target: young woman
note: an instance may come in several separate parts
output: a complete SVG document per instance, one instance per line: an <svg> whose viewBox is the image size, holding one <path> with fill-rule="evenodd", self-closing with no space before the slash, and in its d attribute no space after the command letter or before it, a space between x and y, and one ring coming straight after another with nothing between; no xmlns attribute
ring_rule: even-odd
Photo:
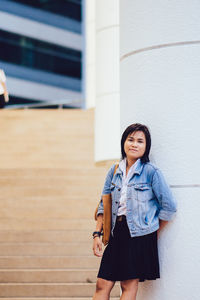
<svg viewBox="0 0 200 300"><path fill-rule="evenodd" d="M4 71L1 68L0 70L0 109L3 108L4 108L6 102L10 101L9 100L8 92L6 86L6 79Z"/></svg>
<svg viewBox="0 0 200 300"><path fill-rule="evenodd" d="M109 299L110 293L116 281L120 281L122 291L121 300L135 300L139 281L150 280L154 280L160 278L157 242L157 236L159 232L174 215L176 211L176 203L168 186L161 172L156 166L149 162L149 155L151 144L151 138L148 128L144 125L135 123L129 126L124 132L121 139L121 152L122 158L114 175L115 164L110 169L106 178L102 194L112 194L112 223L111 234L108 246L105 248L101 262L96 287L96 291L93 300L105 300ZM95 256L102 256L102 242L100 236L102 230L103 210L102 201L98 208L96 229L93 235L93 251Z"/></svg>

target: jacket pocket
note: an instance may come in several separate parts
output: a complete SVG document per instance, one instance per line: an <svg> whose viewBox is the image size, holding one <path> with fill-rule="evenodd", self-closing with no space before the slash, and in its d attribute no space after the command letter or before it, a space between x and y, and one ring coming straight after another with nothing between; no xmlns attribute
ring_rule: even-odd
<svg viewBox="0 0 200 300"><path fill-rule="evenodd" d="M121 190L121 187L118 185L112 182L111 181L110 190L113 191L115 189L119 191Z"/></svg>
<svg viewBox="0 0 200 300"><path fill-rule="evenodd" d="M143 183L139 184L135 184L134 188L136 191L137 196L137 200L142 202L150 200L152 197L152 189L150 185L148 184Z"/></svg>

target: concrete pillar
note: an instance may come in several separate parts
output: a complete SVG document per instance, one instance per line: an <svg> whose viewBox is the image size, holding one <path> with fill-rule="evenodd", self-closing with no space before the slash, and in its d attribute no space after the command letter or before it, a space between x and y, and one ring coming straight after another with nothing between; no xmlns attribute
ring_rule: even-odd
<svg viewBox="0 0 200 300"><path fill-rule="evenodd" d="M96 95L95 80L96 75L95 70L95 57L96 51L95 47L96 39L96 23L95 18L96 20L95 11L95 3L97 3L93 0L85 0L83 1L84 7L85 24L85 69L84 67L85 74L85 82L84 80L83 85L85 88L85 108L89 109L90 108L94 108L95 106L95 99Z"/></svg>
<svg viewBox="0 0 200 300"><path fill-rule="evenodd" d="M120 115L119 102L119 0L96 0L96 100L95 123L95 160L98 161L119 158L120 154L120 120L119 113Z"/></svg>
<svg viewBox="0 0 200 300"><path fill-rule="evenodd" d="M128 125L135 122L140 122L149 126L152 134L152 153L151 158L161 169L170 185L178 203L178 211L176 219L167 226L159 238L159 247L161 274L161 279L151 282L140 283L138 300L156 300L199 299L200 292L199 283L199 269L200 265L199 254L199 236L200 220L199 215L200 207L199 194L200 190L199 159L200 136L199 132L200 124L200 86L199 82L200 74L200 41L199 37L200 27L199 17L200 7L200 2L194 0L188 1L122 0L120 4L120 91L121 99L120 106L121 132Z"/></svg>

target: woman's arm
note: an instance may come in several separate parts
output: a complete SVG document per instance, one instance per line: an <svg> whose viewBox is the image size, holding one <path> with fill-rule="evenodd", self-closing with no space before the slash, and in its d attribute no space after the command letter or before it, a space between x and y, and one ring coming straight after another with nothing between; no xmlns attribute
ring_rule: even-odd
<svg viewBox="0 0 200 300"><path fill-rule="evenodd" d="M157 232L159 238L160 233L165 226L167 225L168 221L165 221L160 219L159 222L159 230L158 228Z"/></svg>
<svg viewBox="0 0 200 300"><path fill-rule="evenodd" d="M5 102L8 102L9 101L9 97L7 89L5 82L1 81L2 87L3 85L4 92L4 96Z"/></svg>
<svg viewBox="0 0 200 300"><path fill-rule="evenodd" d="M93 239L93 252L95 256L101 257L102 255L102 241L100 237L96 234ZM103 223L103 215L101 214L100 213L97 217L96 227L95 231L100 232L102 231Z"/></svg>
<svg viewBox="0 0 200 300"><path fill-rule="evenodd" d="M152 188L155 195L158 201L159 205L159 214L158 216L160 220L166 221L170 221L174 216L176 212L177 208L176 202L168 185L165 180L165 179L163 175L159 169L157 169L154 174L153 176L152 183ZM162 227L164 226L163 224Z"/></svg>
<svg viewBox="0 0 200 300"><path fill-rule="evenodd" d="M95 218L97 221L96 225L96 229L95 231L101 232L103 227L103 212L104 214L103 202L101 198L97 211L95 213ZM110 188L113 175L115 167L115 165L113 165L109 170L106 177L103 188L102 195L106 194L110 194L111 192ZM94 236L93 245L93 249L94 255L98 256L102 256L102 241L101 239L97 234L95 238Z"/></svg>

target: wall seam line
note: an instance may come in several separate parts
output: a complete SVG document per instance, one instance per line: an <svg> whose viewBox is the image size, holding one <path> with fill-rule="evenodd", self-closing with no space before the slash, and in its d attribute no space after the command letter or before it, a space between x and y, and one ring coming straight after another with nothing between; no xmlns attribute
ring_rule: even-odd
<svg viewBox="0 0 200 300"><path fill-rule="evenodd" d="M121 92L119 91L114 91L116 92L111 92L103 93L96 95L97 98L111 95L115 94L119 94Z"/></svg>
<svg viewBox="0 0 200 300"><path fill-rule="evenodd" d="M128 57L141 53L153 50L164 48L179 46L191 45L200 44L200 40L195 40L197 41L188 41L178 42L163 44L151 46L143 48L136 50L134 50L125 54L121 56L120 61L122 61Z"/></svg>
<svg viewBox="0 0 200 300"><path fill-rule="evenodd" d="M195 188L199 188L200 186L200 184L186 184L180 185L182 184L178 185L170 185L171 188L192 188L190 187Z"/></svg>
<svg viewBox="0 0 200 300"><path fill-rule="evenodd" d="M115 25L112 25L101 28L96 30L97 33L101 32L108 29L119 27L119 24Z"/></svg>

